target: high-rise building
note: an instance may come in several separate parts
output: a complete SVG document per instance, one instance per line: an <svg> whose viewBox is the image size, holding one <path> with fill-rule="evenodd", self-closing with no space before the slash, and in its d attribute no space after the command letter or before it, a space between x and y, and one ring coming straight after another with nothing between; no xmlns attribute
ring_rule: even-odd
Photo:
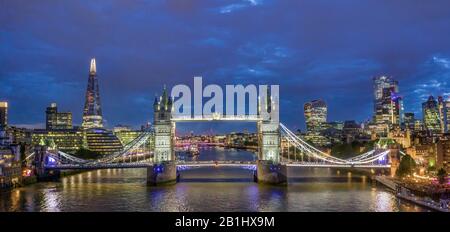
<svg viewBox="0 0 450 232"><path fill-rule="evenodd" d="M95 128L103 128L103 123L101 106L100 99L98 79L96 69L96 59L91 59L89 75L87 88L86 92L85 107L84 105L83 118L82 126L84 129Z"/></svg>
<svg viewBox="0 0 450 232"><path fill-rule="evenodd" d="M415 114L411 112L406 112L403 117L405 129L406 128L410 130L414 130L415 116Z"/></svg>
<svg viewBox="0 0 450 232"><path fill-rule="evenodd" d="M444 104L445 104L444 115L445 127L445 131L446 133L450 132L450 100L448 100L450 99L446 100Z"/></svg>
<svg viewBox="0 0 450 232"><path fill-rule="evenodd" d="M7 128L6 127L8 123L8 102L0 102L0 129L5 128Z"/></svg>
<svg viewBox="0 0 450 232"><path fill-rule="evenodd" d="M399 95L398 82L389 77L385 76L381 76L373 78L374 84L374 119L373 119L376 124L386 124L390 125L395 124L401 124L403 120L403 104L401 96Z"/></svg>
<svg viewBox="0 0 450 232"><path fill-rule="evenodd" d="M423 119L424 126L427 131L434 133L438 133L442 132L441 127L441 119L440 121L438 102L435 100L433 96L430 96L426 102L422 103Z"/></svg>
<svg viewBox="0 0 450 232"><path fill-rule="evenodd" d="M441 96L438 96L438 107L440 123L441 132L444 133L448 131L448 126L447 128L448 121L448 117L450 117L448 114L448 112L449 110L447 105L450 105L450 102L443 100L445 99Z"/></svg>
<svg viewBox="0 0 450 232"><path fill-rule="evenodd" d="M58 112L57 106L56 103L52 103L46 110L46 130L62 130L71 129L73 128L72 121L72 113L70 112Z"/></svg>
<svg viewBox="0 0 450 232"><path fill-rule="evenodd" d="M322 100L314 100L310 102L307 102L304 106L304 113L306 124L307 132L319 132L327 128L327 107L326 103Z"/></svg>

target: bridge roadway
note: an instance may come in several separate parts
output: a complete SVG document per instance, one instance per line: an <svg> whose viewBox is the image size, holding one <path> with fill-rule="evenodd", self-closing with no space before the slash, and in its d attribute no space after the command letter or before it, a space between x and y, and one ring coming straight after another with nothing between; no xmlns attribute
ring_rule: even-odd
<svg viewBox="0 0 450 232"><path fill-rule="evenodd" d="M127 168L145 168L152 167L154 163L148 162L133 162L131 163L98 163L76 164L62 164L51 166L46 166L46 169L53 170L87 170L104 169ZM244 167L255 166L257 162L251 161L190 161L186 162L182 161L177 162L177 166L182 167ZM372 168L376 169L383 168L390 168L390 165L381 165L359 164L352 165L350 164L330 164L318 162L282 162L280 163L289 167L306 167L329 168Z"/></svg>

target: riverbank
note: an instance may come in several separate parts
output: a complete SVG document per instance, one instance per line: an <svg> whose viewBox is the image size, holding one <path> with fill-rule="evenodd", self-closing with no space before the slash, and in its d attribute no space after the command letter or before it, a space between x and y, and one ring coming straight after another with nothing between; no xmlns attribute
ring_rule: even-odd
<svg viewBox="0 0 450 232"><path fill-rule="evenodd" d="M411 188L411 184L400 180L385 176L375 176L374 180L379 183L386 187L394 192L396 197L400 199L405 200L409 202L429 209L441 212L450 212L449 208L441 205L449 204L444 202L447 201L439 199L440 202L436 202L436 201L432 199L433 195L423 191L419 191L417 187ZM407 185L409 185L409 188L406 188ZM413 190L414 194L410 191ZM415 192L418 196L414 195Z"/></svg>
<svg viewBox="0 0 450 232"><path fill-rule="evenodd" d="M2 186L1 185L0 191L10 191L17 188L24 187L40 182L46 182L44 181L39 181L37 177L38 176L25 176L20 179L20 181L16 182L13 184ZM69 170L61 172L59 178L67 177L70 176L86 172L91 171L89 170Z"/></svg>
<svg viewBox="0 0 450 232"><path fill-rule="evenodd" d="M25 176L27 177L22 177L20 181L12 183L12 184L1 186L0 190L3 191L9 191L16 188L23 187L36 183L37 183L37 177L35 176Z"/></svg>
<svg viewBox="0 0 450 232"><path fill-rule="evenodd" d="M445 209L440 207L439 204L434 201L430 200L426 201L427 200L423 200L417 197L411 196L407 196L397 192L396 197L407 201L418 205L423 207L431 209L436 211L443 212L450 212L450 209Z"/></svg>

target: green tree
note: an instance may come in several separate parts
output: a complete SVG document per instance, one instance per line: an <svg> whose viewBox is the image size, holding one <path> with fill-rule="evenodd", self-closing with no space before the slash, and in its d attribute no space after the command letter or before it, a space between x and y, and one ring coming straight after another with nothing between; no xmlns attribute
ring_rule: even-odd
<svg viewBox="0 0 450 232"><path fill-rule="evenodd" d="M396 172L396 176L401 177L406 176L404 175L409 175L413 173L416 167L416 164L413 158L409 155L406 155L401 158L399 166Z"/></svg>
<svg viewBox="0 0 450 232"><path fill-rule="evenodd" d="M442 168L438 170L437 175L438 181L440 184L444 184L446 180L447 176L447 173L444 168Z"/></svg>

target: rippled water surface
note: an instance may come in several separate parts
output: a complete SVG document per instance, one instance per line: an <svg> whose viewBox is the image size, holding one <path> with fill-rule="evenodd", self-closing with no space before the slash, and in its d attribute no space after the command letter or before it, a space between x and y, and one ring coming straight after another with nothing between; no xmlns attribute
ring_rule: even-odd
<svg viewBox="0 0 450 232"><path fill-rule="evenodd" d="M243 169L219 167L221 168L201 168L183 171L181 175L181 182L171 186L155 187L146 185L146 169L117 169L92 171L63 178L58 182L40 183L6 192L0 193L0 211L422 211L425 209L397 200L393 194L382 187L373 185L364 177L346 173L339 173L335 170L329 169L315 169L293 168L289 169L290 182L287 187L262 186L252 182L252 171ZM255 155L247 151L229 150L218 148L201 149L200 160L253 160Z"/></svg>

